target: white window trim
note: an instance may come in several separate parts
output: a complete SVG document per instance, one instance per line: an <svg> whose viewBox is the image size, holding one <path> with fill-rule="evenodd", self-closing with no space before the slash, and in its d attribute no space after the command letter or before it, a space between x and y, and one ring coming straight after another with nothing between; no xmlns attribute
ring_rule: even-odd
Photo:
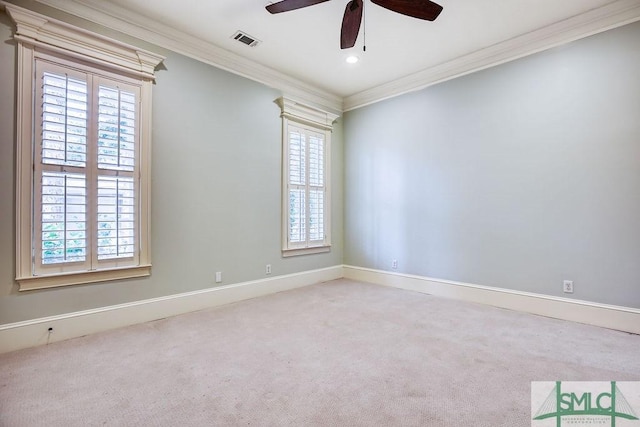
<svg viewBox="0 0 640 427"><path fill-rule="evenodd" d="M151 128L151 90L154 78L154 70L164 57L76 27L17 6L4 3L6 10L16 25L14 37L18 45L17 101L16 116L17 121L16 180L16 278L20 291L135 277L151 275L150 224L151 183L150 168ZM140 102L144 106L140 119L140 179L141 185L139 197L140 215L141 220L139 245L140 250L138 266L39 276L33 275L33 226L32 222L33 202L33 170L32 155L34 136L34 117L33 104L35 59L39 51L57 54L142 80Z"/></svg>
<svg viewBox="0 0 640 427"><path fill-rule="evenodd" d="M282 125L282 236L282 256L286 257L319 253L331 251L331 170L330 166L331 152L331 135L333 128L333 123L339 116L335 114L305 105L285 97L276 100L281 109ZM289 124L293 126L306 128L324 134L325 148L325 210L324 219L325 239L321 245L302 247L290 247L288 239L289 219L288 181L289 173Z"/></svg>

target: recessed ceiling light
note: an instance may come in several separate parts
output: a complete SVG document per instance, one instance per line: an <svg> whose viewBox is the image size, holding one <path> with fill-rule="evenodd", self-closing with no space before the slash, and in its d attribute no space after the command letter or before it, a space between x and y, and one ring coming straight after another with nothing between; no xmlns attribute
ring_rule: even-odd
<svg viewBox="0 0 640 427"><path fill-rule="evenodd" d="M352 64L354 64L358 62L359 58L357 56L351 55L346 58L346 62Z"/></svg>

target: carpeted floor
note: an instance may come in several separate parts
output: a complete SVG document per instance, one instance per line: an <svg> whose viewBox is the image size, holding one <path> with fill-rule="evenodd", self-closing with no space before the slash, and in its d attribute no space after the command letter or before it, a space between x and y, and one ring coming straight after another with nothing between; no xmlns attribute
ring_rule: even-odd
<svg viewBox="0 0 640 427"><path fill-rule="evenodd" d="M516 426L531 426L530 381L548 380L640 380L640 336L358 282L339 280L225 306L0 356L0 426L285 426Z"/></svg>

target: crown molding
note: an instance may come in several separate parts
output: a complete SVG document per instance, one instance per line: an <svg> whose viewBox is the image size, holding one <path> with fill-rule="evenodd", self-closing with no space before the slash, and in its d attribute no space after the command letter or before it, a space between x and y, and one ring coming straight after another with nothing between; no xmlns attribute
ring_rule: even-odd
<svg viewBox="0 0 640 427"><path fill-rule="evenodd" d="M537 30L488 47L344 98L265 66L192 36L112 4L107 7L101 0L35 0L40 3L192 58L261 83L281 91L286 96L340 112L358 108L475 72L630 23L640 20L640 0L616 0L606 5Z"/></svg>
<svg viewBox="0 0 640 427"><path fill-rule="evenodd" d="M606 5L556 23L457 58L452 60L344 98L344 111L358 108L410 92L507 62L617 27L640 20L640 0L618 0Z"/></svg>
<svg viewBox="0 0 640 427"><path fill-rule="evenodd" d="M35 0L40 3L147 42L266 85L282 92L288 96L337 111L342 111L342 97L292 77L193 36L116 5L98 0Z"/></svg>

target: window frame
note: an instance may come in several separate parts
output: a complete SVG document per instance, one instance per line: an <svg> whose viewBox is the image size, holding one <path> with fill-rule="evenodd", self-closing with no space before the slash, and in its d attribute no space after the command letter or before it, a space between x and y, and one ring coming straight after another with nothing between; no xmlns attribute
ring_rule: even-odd
<svg viewBox="0 0 640 427"><path fill-rule="evenodd" d="M300 103L286 97L281 97L276 101L281 108L282 130L282 256L286 257L327 252L331 251L331 136L334 122L339 116L333 113L325 111ZM303 243L292 243L289 239L289 191L290 187L289 170L290 132L293 128L308 132L307 135L314 134L319 134L323 136L324 149L323 158L324 182L323 217L324 239L319 243L311 243L309 238L308 213L305 218L307 222L306 230L307 240ZM304 187L308 196L311 186L307 177ZM309 198L305 197L305 211L309 212Z"/></svg>
<svg viewBox="0 0 640 427"><path fill-rule="evenodd" d="M13 37L17 44L17 63L16 154L16 278L20 291L147 276L151 274L150 225L151 189L150 163L151 135L151 91L154 80L154 70L164 57L39 14L11 4L6 4L5 8L16 27ZM34 186L36 119L36 58L58 58L61 65L99 70L98 74L120 77L128 81L135 80L140 88L140 104L138 176L134 177L139 183L139 192L136 204L139 210L138 239L138 264L123 267L113 266L92 270L62 271L50 274L36 275L34 266L35 260L34 234L37 229L34 216L36 190Z"/></svg>

